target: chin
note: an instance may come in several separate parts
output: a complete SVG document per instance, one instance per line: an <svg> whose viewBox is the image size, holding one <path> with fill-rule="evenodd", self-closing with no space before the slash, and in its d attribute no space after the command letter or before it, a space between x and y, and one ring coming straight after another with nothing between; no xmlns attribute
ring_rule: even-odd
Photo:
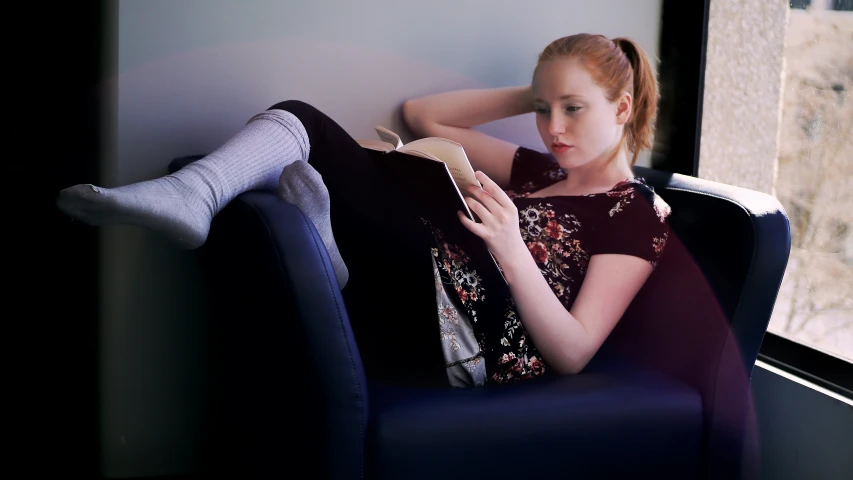
<svg viewBox="0 0 853 480"><path fill-rule="evenodd" d="M572 151L560 153L555 153L549 149L550 152L554 157L561 168L568 169L575 168L583 165L589 162L588 160L583 158L575 152Z"/></svg>

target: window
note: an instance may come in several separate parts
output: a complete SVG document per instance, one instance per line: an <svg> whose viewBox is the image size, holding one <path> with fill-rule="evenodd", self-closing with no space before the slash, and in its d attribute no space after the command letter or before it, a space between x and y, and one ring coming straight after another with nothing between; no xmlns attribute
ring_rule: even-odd
<svg viewBox="0 0 853 480"><path fill-rule="evenodd" d="M814 0L792 2L786 38L784 81L775 194L789 215L792 232L791 257L768 330L772 333L853 362L853 137L853 51L850 47L853 36L852 0Z"/></svg>
<svg viewBox="0 0 853 480"><path fill-rule="evenodd" d="M782 3L729 0L690 2L663 0L659 79L662 94L655 136L667 147L652 154L653 169L701 177L771 193L779 199L790 217L793 235L792 256L771 321L759 353L759 359L837 393L853 398L853 244L853 179L851 75L853 71L850 43L853 36L853 0L810 0ZM757 121L741 121L731 130L732 110L759 105ZM764 57L771 63L753 68L738 68ZM722 126L727 132L704 137L703 132ZM771 154L761 145L778 144L779 151ZM809 35L810 42L797 42L797 36ZM728 146L739 145L733 157ZM764 21L781 22L776 29ZM780 80L775 89L766 83ZM768 51L776 52L777 57L765 56ZM725 28L733 22L741 27ZM820 181L819 188L807 186ZM783 58L788 62L783 72Z"/></svg>
<svg viewBox="0 0 853 480"><path fill-rule="evenodd" d="M846 11L853 11L853 0L834 0L831 7L835 10Z"/></svg>
<svg viewBox="0 0 853 480"><path fill-rule="evenodd" d="M788 3L792 9L806 9L814 4L814 6L819 8L843 11L853 11L853 0L793 0Z"/></svg>

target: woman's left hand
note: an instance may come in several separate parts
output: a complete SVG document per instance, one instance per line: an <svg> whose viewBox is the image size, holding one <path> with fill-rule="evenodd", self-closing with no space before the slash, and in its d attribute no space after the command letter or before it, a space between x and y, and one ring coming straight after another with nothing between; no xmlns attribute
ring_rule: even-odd
<svg viewBox="0 0 853 480"><path fill-rule="evenodd" d="M522 239L519 226L518 211L515 205L502 189L483 172L477 171L475 175L482 185L482 189L471 186L465 193L465 200L472 212L480 219L481 223L477 223L467 218L463 212L458 212L460 220L466 228L484 240L487 246L500 264L522 252L528 252L527 248Z"/></svg>

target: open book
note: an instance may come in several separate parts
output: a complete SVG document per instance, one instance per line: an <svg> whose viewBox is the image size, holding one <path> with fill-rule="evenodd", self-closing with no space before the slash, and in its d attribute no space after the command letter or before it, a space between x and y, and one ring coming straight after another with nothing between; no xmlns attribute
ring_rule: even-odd
<svg viewBox="0 0 853 480"><path fill-rule="evenodd" d="M406 182L418 204L424 217L434 220L458 236L475 237L473 233L467 231L456 216L456 211L461 211L471 220L479 223L479 218L471 211L464 199L464 193L470 185L482 188L481 183L476 179L474 170L461 144L445 138L437 137L427 137L404 144L398 134L378 125L375 130L380 140L355 139L363 148L376 152L373 156L377 161L384 161L385 168L399 181ZM489 263L493 264L502 279L506 282L498 263L478 237L473 243L478 245L478 249L488 253Z"/></svg>
<svg viewBox="0 0 853 480"><path fill-rule="evenodd" d="M381 126L374 127L381 140L356 140L362 147L387 153L393 151L407 154L443 163L447 169L454 182L458 194L461 199L468 186L482 187L481 183L476 179L474 171L461 144L445 138L437 137L430 137L419 139L405 145L397 134ZM469 218L476 221L475 217L462 200L463 210Z"/></svg>

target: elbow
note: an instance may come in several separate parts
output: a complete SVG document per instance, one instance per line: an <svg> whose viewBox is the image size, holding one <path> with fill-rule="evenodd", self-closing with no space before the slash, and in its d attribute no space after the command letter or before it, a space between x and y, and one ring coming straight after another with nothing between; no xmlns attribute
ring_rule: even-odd
<svg viewBox="0 0 853 480"><path fill-rule="evenodd" d="M604 338L590 334L584 330L573 332L573 340L562 342L558 344L553 344L553 348L548 348L548 352L552 358L545 358L546 364L549 364L555 373L559 375L577 375L583 371L598 353L604 342ZM540 352L545 353L540 349Z"/></svg>
<svg viewBox="0 0 853 480"><path fill-rule="evenodd" d="M584 365L577 364L573 363L566 363L562 364L558 364L551 366L557 375L562 376L569 376L579 374L583 369Z"/></svg>
<svg viewBox="0 0 853 480"><path fill-rule="evenodd" d="M574 356L570 354L565 354L562 358L558 359L551 366L555 373L561 376L576 375L582 372L592 358L592 355L584 355Z"/></svg>

